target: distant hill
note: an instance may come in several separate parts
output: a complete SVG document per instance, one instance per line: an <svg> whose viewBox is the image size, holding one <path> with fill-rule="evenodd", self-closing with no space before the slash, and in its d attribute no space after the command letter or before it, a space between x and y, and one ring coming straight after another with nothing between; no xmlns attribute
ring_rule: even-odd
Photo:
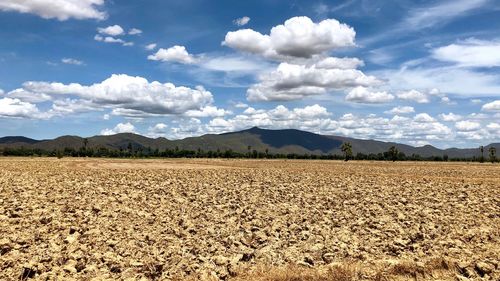
<svg viewBox="0 0 500 281"><path fill-rule="evenodd" d="M248 148L262 152L267 150L271 153L279 153L286 154L290 153L323 155L328 154L341 154L340 148L343 142L351 142L353 149L353 153L376 154L385 152L392 146L396 146L398 150L408 155L417 154L423 157L440 156L447 155L451 158L468 158L481 156L478 148L464 149L452 148L443 150L429 145L418 147L391 142L385 142L373 140L365 140L336 136L321 135L293 129L275 130L269 130L255 127L250 129L241 131L221 134L209 134L197 137L192 137L179 140L170 140L163 138L150 138L136 134L126 133L107 136L96 136L88 138L88 147L97 148L105 148L114 150L127 149L130 144L134 149L141 148L147 148L163 150L168 149L176 149L214 151L218 150L222 151L231 150L237 152L246 153ZM13 148L35 148L49 151L54 150L61 150L65 148L80 149L84 144L84 139L77 136L64 136L50 140L36 140L24 137L17 136L0 138L0 148L6 147ZM485 157L490 146L496 147L500 153L500 143L496 143L485 146Z"/></svg>
<svg viewBox="0 0 500 281"><path fill-rule="evenodd" d="M40 141L29 138L21 136L6 136L8 137L4 137L0 138L0 144L14 144L18 143L33 144L38 142Z"/></svg>

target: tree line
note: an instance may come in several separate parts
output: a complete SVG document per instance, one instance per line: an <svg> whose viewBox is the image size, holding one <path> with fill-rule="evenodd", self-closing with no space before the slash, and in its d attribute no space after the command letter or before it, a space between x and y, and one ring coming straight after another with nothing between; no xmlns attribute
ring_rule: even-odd
<svg viewBox="0 0 500 281"><path fill-rule="evenodd" d="M84 141L83 146L78 149L70 148L47 150L36 148L27 148L23 147L15 148L0 148L0 155L6 156L43 157L88 157L121 158L238 158L261 159L312 159L335 160L363 160L386 161L465 161L482 162L489 161L493 163L498 161L496 154L496 150L493 146L488 149L488 159L484 155L484 147L479 147L480 157L464 158L451 158L447 155L426 157L416 154L407 155L399 150L393 145L385 152L376 154L372 153L368 154L360 153L353 154L352 144L348 142L344 142L341 147L342 155L332 154L323 155L290 153L286 154L282 153L272 153L267 149L264 151L258 151L249 146L246 153L234 151L230 149L226 150L222 150L218 149L214 151L210 150L206 151L199 148L196 150L189 150L176 148L172 149L168 148L163 150L153 149L149 147L135 146L130 142L126 148L114 149L110 149L103 147L96 148L88 147L88 141Z"/></svg>

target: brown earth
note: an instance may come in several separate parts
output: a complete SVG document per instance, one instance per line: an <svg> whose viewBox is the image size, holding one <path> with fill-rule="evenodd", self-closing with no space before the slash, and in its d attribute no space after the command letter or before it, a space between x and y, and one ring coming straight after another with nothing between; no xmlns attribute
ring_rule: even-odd
<svg viewBox="0 0 500 281"><path fill-rule="evenodd" d="M0 158L0 280L142 280L313 280L500 280L500 165L455 163L407 163L314 161L186 160L119 160L24 158Z"/></svg>

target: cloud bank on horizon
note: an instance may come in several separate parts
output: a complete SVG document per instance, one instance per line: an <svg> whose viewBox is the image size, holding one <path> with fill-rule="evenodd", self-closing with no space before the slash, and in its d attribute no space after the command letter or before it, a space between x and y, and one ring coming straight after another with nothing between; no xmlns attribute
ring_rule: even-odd
<svg viewBox="0 0 500 281"><path fill-rule="evenodd" d="M500 26L500 0L447 1L425 1L402 6L398 1L380 1L350 0L332 4L327 1L296 1L293 6L286 1L256 1L252 4L227 3L222 11L209 8L200 0L186 2L175 0L154 2L137 8L132 1L75 0L0 0L0 22L13 28L0 31L0 48L0 135L24 135L37 138L49 138L65 134L89 135L131 132L154 137L180 138L246 129L255 126L272 129L293 128L319 133L406 143L417 146L431 144L440 147L470 147L500 141L500 38L496 32Z"/></svg>

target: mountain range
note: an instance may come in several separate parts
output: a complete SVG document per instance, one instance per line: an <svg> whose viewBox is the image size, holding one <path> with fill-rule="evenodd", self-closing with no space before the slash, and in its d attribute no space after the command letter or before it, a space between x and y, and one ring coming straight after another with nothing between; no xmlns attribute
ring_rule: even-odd
<svg viewBox="0 0 500 281"><path fill-rule="evenodd" d="M365 140L338 136L322 135L293 129L271 130L254 127L250 129L241 131L221 134L209 134L197 137L192 137L179 140L169 140L165 138L152 138L130 133L124 133L106 136L96 136L87 138L87 147L114 149L114 150L127 149L130 145L135 148L147 148L163 150L177 148L187 150L221 151L230 150L237 152L246 153L249 149L263 152L267 150L271 153L287 154L291 153L302 154L314 154L318 155L333 154L342 155L340 148L343 142L348 142L352 144L353 153L374 154L386 152L391 146L395 146L398 150L408 155L417 154L423 157L440 156L447 155L451 158L471 158L480 156L479 148L458 149L460 148L439 149L430 145L419 147L414 147L410 145L372 140ZM84 138L76 136L64 136L47 140L37 140L19 136L0 137L0 148L19 148L40 149L48 151L68 148L79 149L84 145ZM494 147L500 152L500 143L492 143L483 148L486 156L490 146Z"/></svg>

